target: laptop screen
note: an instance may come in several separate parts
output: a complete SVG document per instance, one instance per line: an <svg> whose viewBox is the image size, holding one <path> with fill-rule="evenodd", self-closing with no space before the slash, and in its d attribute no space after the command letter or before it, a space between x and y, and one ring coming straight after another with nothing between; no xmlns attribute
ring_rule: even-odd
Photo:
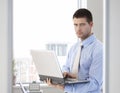
<svg viewBox="0 0 120 93"><path fill-rule="evenodd" d="M43 75L56 77L63 78L62 72L60 66L56 55L54 51L46 50L31 50L31 54L34 62L39 75Z"/></svg>

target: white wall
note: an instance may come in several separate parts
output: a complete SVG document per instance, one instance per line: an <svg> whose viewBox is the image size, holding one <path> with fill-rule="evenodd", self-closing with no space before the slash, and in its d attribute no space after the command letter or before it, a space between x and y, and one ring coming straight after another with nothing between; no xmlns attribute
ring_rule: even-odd
<svg viewBox="0 0 120 93"><path fill-rule="evenodd" d="M12 93L11 90L12 92L11 87L12 82L11 79L12 81L11 76L11 67L12 51L12 45L11 40L12 40L11 36L12 32L12 24L11 22L12 18L10 17L12 17L11 13L12 15L11 8L12 10L11 3L12 5L12 0L0 0L0 93Z"/></svg>
<svg viewBox="0 0 120 93"><path fill-rule="evenodd" d="M119 42L120 36L120 10L119 12L120 1L118 0L106 0L106 39L107 37L106 41L107 45L106 43L106 51L107 49L106 58L107 56L106 61L106 74L107 72L106 81L107 79L106 86L106 93L120 93L120 73L119 75L120 71L119 73L120 69L120 40Z"/></svg>
<svg viewBox="0 0 120 93"><path fill-rule="evenodd" d="M93 15L93 19L94 23L93 31L99 40L103 41L103 0L87 0L87 8L91 11Z"/></svg>
<svg viewBox="0 0 120 93"><path fill-rule="evenodd" d="M120 1L118 0L87 0L88 2L88 9L89 9L93 12L94 18L94 26L95 24L93 31L94 29L95 34L101 39L103 38L102 34L103 32L101 33L103 27L102 26L104 25L105 40L105 77L105 84L104 93L120 93L120 76L119 72L120 68L120 40L119 42L120 37L120 33L119 29L120 25L119 20L120 22L120 10L119 12ZM103 7L102 3L106 4L105 5L104 10L105 8L105 14L106 14L104 22L105 22L105 26L102 21L103 15Z"/></svg>

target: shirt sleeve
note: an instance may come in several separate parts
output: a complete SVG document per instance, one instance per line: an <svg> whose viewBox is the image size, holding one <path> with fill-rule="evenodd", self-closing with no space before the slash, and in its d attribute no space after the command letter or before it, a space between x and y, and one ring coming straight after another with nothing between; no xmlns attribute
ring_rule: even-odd
<svg viewBox="0 0 120 93"><path fill-rule="evenodd" d="M70 72L70 66L69 61L70 63L69 59L70 61L69 56L70 53L68 53L67 57L66 62L63 66L62 68L62 72Z"/></svg>
<svg viewBox="0 0 120 93"><path fill-rule="evenodd" d="M103 49L102 48L100 49L101 48L96 48L93 53L93 57L92 55L93 58L91 66L90 65L89 76L90 82L88 86L88 93L90 92L91 93L92 91L99 90L100 86L102 86L103 78Z"/></svg>
<svg viewBox="0 0 120 93"><path fill-rule="evenodd" d="M70 69L72 60L71 55L73 54L74 48L74 44L70 49L67 56L65 65L63 65L62 70L62 72L70 72Z"/></svg>

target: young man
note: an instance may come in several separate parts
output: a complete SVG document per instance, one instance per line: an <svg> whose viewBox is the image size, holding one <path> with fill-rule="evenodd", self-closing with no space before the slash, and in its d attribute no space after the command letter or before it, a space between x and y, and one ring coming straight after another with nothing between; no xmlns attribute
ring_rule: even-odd
<svg viewBox="0 0 120 93"><path fill-rule="evenodd" d="M102 78L103 74L102 72L103 66L103 46L101 42L96 38L92 31L93 24L93 20L91 12L89 10L81 8L76 11L73 16L73 21L76 34L79 39L78 42L73 45L70 50L68 54L67 60L65 66L64 64L62 71L63 69L63 75L66 77L82 79L88 79L91 81L87 83L67 84L63 86L59 85L56 85L52 84L50 79L47 79L46 81L48 85L60 88L64 90L65 92L70 93L99 93L101 92L101 88L103 80ZM79 63L77 67L76 65L76 71L73 71L74 66L77 53L81 47L82 45L82 49L79 51L81 51L79 55Z"/></svg>

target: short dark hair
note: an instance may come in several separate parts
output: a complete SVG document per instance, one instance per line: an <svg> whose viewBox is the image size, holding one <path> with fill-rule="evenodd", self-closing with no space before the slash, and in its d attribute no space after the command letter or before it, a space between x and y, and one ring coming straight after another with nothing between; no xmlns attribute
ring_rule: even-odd
<svg viewBox="0 0 120 93"><path fill-rule="evenodd" d="M84 8L82 8L78 9L75 13L74 12L73 19L76 18L86 18L88 23L92 22L93 20L92 14L89 10Z"/></svg>

